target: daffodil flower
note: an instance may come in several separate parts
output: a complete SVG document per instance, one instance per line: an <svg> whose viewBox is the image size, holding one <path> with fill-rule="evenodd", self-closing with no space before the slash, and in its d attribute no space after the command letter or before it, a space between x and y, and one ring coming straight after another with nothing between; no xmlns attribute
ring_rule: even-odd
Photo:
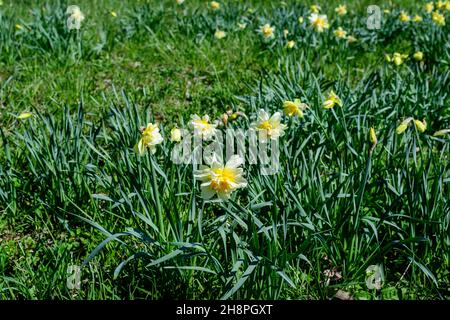
<svg viewBox="0 0 450 320"><path fill-rule="evenodd" d="M148 123L147 127L143 128L141 138L134 148L136 152L140 155L144 154L146 149L148 148L152 154L156 152L156 146L164 141L159 131L158 124Z"/></svg>
<svg viewBox="0 0 450 320"><path fill-rule="evenodd" d="M416 61L422 61L424 56L423 52L419 51L415 52L413 56Z"/></svg>
<svg viewBox="0 0 450 320"><path fill-rule="evenodd" d="M370 142L373 144L371 145L375 145L379 142L378 141L374 127L371 127L369 131L369 136Z"/></svg>
<svg viewBox="0 0 450 320"><path fill-rule="evenodd" d="M344 5L339 5L339 6L335 8L335 12L339 15L342 16L347 14L347 7Z"/></svg>
<svg viewBox="0 0 450 320"><path fill-rule="evenodd" d="M337 38L344 39L346 38L347 33L346 31L341 28L343 27L337 27L339 28L334 31L334 34Z"/></svg>
<svg viewBox="0 0 450 320"><path fill-rule="evenodd" d="M431 13L434 9L434 4L433 2L429 2L425 4L425 10L427 13Z"/></svg>
<svg viewBox="0 0 450 320"><path fill-rule="evenodd" d="M285 134L284 130L288 127L281 123L281 116L280 112L276 112L271 117L264 109L260 109L258 113L257 120L255 123L252 123L252 127L257 131L266 135L260 135L261 141L263 142L267 141L267 138L275 140L284 135Z"/></svg>
<svg viewBox="0 0 450 320"><path fill-rule="evenodd" d="M66 13L66 14L70 16L67 18L67 26L69 30L70 30L74 29L79 30L81 26L81 22L85 19L84 15L81 11L79 7L75 5L72 5L67 8Z"/></svg>
<svg viewBox="0 0 450 320"><path fill-rule="evenodd" d="M289 116L290 117L297 116L301 118L303 118L303 111L308 108L308 104L302 103L300 99L296 99L293 101L285 101L283 104L284 111L285 115Z"/></svg>
<svg viewBox="0 0 450 320"><path fill-rule="evenodd" d="M337 105L342 107L343 104L341 99L336 94L332 89L327 98L323 103L323 107L326 109L330 109Z"/></svg>
<svg viewBox="0 0 450 320"><path fill-rule="evenodd" d="M220 39L222 39L226 37L226 32L221 30L216 30L215 35L214 33L215 38Z"/></svg>
<svg viewBox="0 0 450 320"><path fill-rule="evenodd" d="M291 49L295 46L295 41L291 40L287 42L286 47L286 48Z"/></svg>
<svg viewBox="0 0 450 320"><path fill-rule="evenodd" d="M117 17L117 13L115 11L111 11L110 13L112 17L115 17L113 18Z"/></svg>
<svg viewBox="0 0 450 320"><path fill-rule="evenodd" d="M322 8L318 5L311 5L310 7L310 11L313 13L319 13L321 9Z"/></svg>
<svg viewBox="0 0 450 320"><path fill-rule="evenodd" d="M214 156L210 166L203 166L194 172L195 179L201 181L201 197L206 200L213 198L216 194L221 200L227 200L236 189L247 187L247 182L243 176L243 169L239 167L243 164L244 160L238 155L234 155L226 162L225 166L217 161Z"/></svg>
<svg viewBox="0 0 450 320"><path fill-rule="evenodd" d="M273 27L269 24L266 24L260 27L260 31L264 38L267 39L272 38L274 35L275 27Z"/></svg>
<svg viewBox="0 0 450 320"><path fill-rule="evenodd" d="M173 142L180 142L181 140L181 130L179 128L175 127L173 128L172 128L170 133L171 135L170 141L171 140Z"/></svg>
<svg viewBox="0 0 450 320"><path fill-rule="evenodd" d="M433 22L439 26L444 26L445 24L445 16L442 14L436 11L432 13L432 18Z"/></svg>
<svg viewBox="0 0 450 320"><path fill-rule="evenodd" d="M412 19L413 22L418 23L423 21L423 18L421 16L417 15L415 15Z"/></svg>
<svg viewBox="0 0 450 320"><path fill-rule="evenodd" d="M17 116L17 119L22 120L28 119L29 118L33 116L33 114L29 112L22 112L21 114Z"/></svg>
<svg viewBox="0 0 450 320"><path fill-rule="evenodd" d="M412 117L408 117L400 123L400 125L396 128L396 132L397 134L401 134L406 130L413 119Z"/></svg>
<svg viewBox="0 0 450 320"><path fill-rule="evenodd" d="M445 136L446 134L450 134L450 129L444 129L437 131L432 135L435 137Z"/></svg>
<svg viewBox="0 0 450 320"><path fill-rule="evenodd" d="M316 13L312 13L309 18L311 25L314 29L315 31L319 32L323 32L324 30L329 28L329 25L328 20L326 15L319 15Z"/></svg>
<svg viewBox="0 0 450 320"><path fill-rule="evenodd" d="M213 1L209 4L211 5L211 9L215 11L216 10L220 9L220 3L215 1Z"/></svg>
<svg viewBox="0 0 450 320"><path fill-rule="evenodd" d="M410 16L404 11L402 11L399 16L399 20L402 22L406 23L406 22L410 21Z"/></svg>
<svg viewBox="0 0 450 320"><path fill-rule="evenodd" d="M347 37L347 42L350 43L356 42L357 40L354 36L350 35L348 36Z"/></svg>
<svg viewBox="0 0 450 320"><path fill-rule="evenodd" d="M194 129L194 134L198 136L198 135L202 135L203 140L210 140L216 133L217 123L209 123L209 116L205 115L201 118L197 115L195 114L191 116L190 126Z"/></svg>
<svg viewBox="0 0 450 320"><path fill-rule="evenodd" d="M418 120L414 120L415 127L416 127L418 131L422 133L426 131L427 127L427 123L426 123L425 119L422 121Z"/></svg>
<svg viewBox="0 0 450 320"><path fill-rule="evenodd" d="M176 3L179 5L183 4L185 0L176 0Z"/></svg>

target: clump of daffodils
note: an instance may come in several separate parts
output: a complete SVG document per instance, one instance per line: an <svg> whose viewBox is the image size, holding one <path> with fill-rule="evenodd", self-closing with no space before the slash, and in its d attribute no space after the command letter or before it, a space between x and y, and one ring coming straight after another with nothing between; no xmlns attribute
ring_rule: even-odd
<svg viewBox="0 0 450 320"><path fill-rule="evenodd" d="M309 18L311 26L313 27L316 32L323 32L324 30L329 28L329 25L328 20L326 15L320 15L316 13L312 13Z"/></svg>
<svg viewBox="0 0 450 320"><path fill-rule="evenodd" d="M339 6L335 8L335 12L339 15L342 16L347 14L347 7L344 5L339 5Z"/></svg>
<svg viewBox="0 0 450 320"><path fill-rule="evenodd" d="M203 140L210 140L216 133L217 123L209 123L210 119L208 115L204 115L201 119L198 115L195 114L191 116L190 126L193 128L195 136L202 136Z"/></svg>
<svg viewBox="0 0 450 320"><path fill-rule="evenodd" d="M405 23L410 21L411 18L410 17L405 11L402 11L399 16L399 19L400 21Z"/></svg>
<svg viewBox="0 0 450 320"><path fill-rule="evenodd" d="M422 133L426 131L427 127L427 123L426 123L425 119L422 121L415 119L411 117L408 117L400 123L400 125L396 128L396 132L397 134L401 134L406 131L406 130L411 123L414 123L415 126L418 131Z"/></svg>
<svg viewBox="0 0 450 320"><path fill-rule="evenodd" d="M72 5L67 8L66 13L68 15L69 15L67 19L67 26L69 30L75 29L78 30L81 28L81 23L85 18L79 7L75 5Z"/></svg>
<svg viewBox="0 0 450 320"><path fill-rule="evenodd" d="M401 65L408 56L407 54L401 54L396 52L392 55L386 54L385 57L388 62L392 62L397 66Z"/></svg>
<svg viewBox="0 0 450 320"><path fill-rule="evenodd" d="M214 38L221 39L222 39L226 37L226 32L221 30L216 30L214 36L216 37Z"/></svg>
<svg viewBox="0 0 450 320"><path fill-rule="evenodd" d="M445 24L445 16L437 11L436 11L432 13L432 18L433 22L439 26L444 26Z"/></svg>
<svg viewBox="0 0 450 320"><path fill-rule="evenodd" d="M274 35L275 27L273 27L269 24L264 24L266 25L261 26L259 31L263 36L265 39L269 39L274 37Z"/></svg>
<svg viewBox="0 0 450 320"><path fill-rule="evenodd" d="M296 99L293 101L285 101L283 104L284 114L289 117L297 116L301 118L303 118L303 111L308 108L308 104L302 103L300 99Z"/></svg>
<svg viewBox="0 0 450 320"><path fill-rule="evenodd" d="M275 140L284 135L285 134L284 130L288 127L281 123L281 116L280 112L276 112L271 117L264 109L260 109L258 113L256 122L252 123L252 127L258 132L263 134L259 136L261 137L261 141L266 141L268 137L268 139Z"/></svg>
<svg viewBox="0 0 450 320"><path fill-rule="evenodd" d="M323 107L326 109L330 109L337 105L342 107L343 104L342 101L338 95L332 90L331 90L327 98L323 103Z"/></svg>
<svg viewBox="0 0 450 320"><path fill-rule="evenodd" d="M347 31L343 30L343 28L342 27L338 27L334 32L334 34L337 38L341 39L345 39L347 35Z"/></svg>
<svg viewBox="0 0 450 320"><path fill-rule="evenodd" d="M140 155L144 154L146 149L149 149L152 154L156 152L156 146L164 141L159 131L158 124L148 123L147 127L142 128L141 138L135 147L135 151Z"/></svg>
<svg viewBox="0 0 450 320"><path fill-rule="evenodd" d="M210 166L202 166L200 169L195 171L194 176L196 179L201 181L201 197L206 200L213 198L216 194L221 200L226 200L230 198L231 194L236 190L247 186L247 182L243 176L243 169L239 167L245 162L239 155L232 155L225 165L221 164L214 156Z"/></svg>

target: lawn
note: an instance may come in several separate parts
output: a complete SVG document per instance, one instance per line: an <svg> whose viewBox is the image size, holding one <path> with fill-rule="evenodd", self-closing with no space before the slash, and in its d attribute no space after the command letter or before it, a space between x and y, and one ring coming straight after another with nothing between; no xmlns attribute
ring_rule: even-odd
<svg viewBox="0 0 450 320"><path fill-rule="evenodd" d="M0 299L400 299L450 299L450 0L427 5L421 1L323 1L317 9L312 1L218 1L186 0L179 4L175 0L25 1L0 0ZM229 167L203 159L204 168L183 161L178 164L173 155L191 141L187 131L206 150L221 133L244 130L249 140L249 128L268 137L258 136L259 150L265 145L272 154L279 153L270 174L264 173L261 159L252 164L252 153L241 155L242 164ZM380 28L368 27L368 5L379 6ZM319 10L315 26L309 20ZM180 140L175 129L185 129Z"/></svg>

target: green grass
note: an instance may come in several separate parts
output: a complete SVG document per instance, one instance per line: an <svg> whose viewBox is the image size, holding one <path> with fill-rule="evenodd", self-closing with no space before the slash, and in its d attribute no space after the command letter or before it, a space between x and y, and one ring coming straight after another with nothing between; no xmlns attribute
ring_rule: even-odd
<svg viewBox="0 0 450 320"><path fill-rule="evenodd" d="M205 1L187 1L180 7L173 1L80 1L76 3L87 16L79 32L65 29L66 1L50 1L44 6L38 1L22 1L20 5L6 0L0 10L0 299L220 299L328 299L341 289L356 299L449 299L449 264L450 162L449 137L432 137L435 131L450 127L449 70L450 57L448 11L446 27L435 27L419 5L404 1L380 5L391 10L380 31L368 31L362 18L370 1L346 1L350 15L336 18L333 3L322 4L330 19L330 31L318 35L307 26L308 6L292 1L273 3L269 1L223 1L220 11L212 14ZM272 113L281 109L284 100L298 98L310 106L303 119L282 119L289 127L281 141L280 172L273 176L262 176L257 166L245 166L248 187L236 192L228 202L203 201L191 165L174 165L169 157L174 144L168 140L172 126L186 124L191 114L208 114L215 119L228 110L241 111L248 115L229 122L229 127L247 128L261 107ZM139 156L132 150L139 138L139 128L150 121L159 121L165 140L154 155ZM385 275L382 290L366 288L367 267L382 264ZM394 132L400 121L409 116L428 121L425 134L411 126L402 136ZM83 264L80 290L67 288L68 266ZM402 8L426 17L421 24L402 25L396 17ZM321 103L332 88L343 100L343 108L323 109ZM255 30L266 21L276 26L276 38L266 43ZM356 44L336 39L331 31L340 25L358 38ZM399 67L385 62L384 53L409 53L407 61ZM286 50L283 29L290 29L288 39L297 41L295 49ZM368 138L370 126L375 128L379 144L373 147ZM425 52L425 60L420 63L411 58L416 50ZM213 37L217 27L228 32L222 41ZM27 110L34 116L22 121L16 116ZM247 29L238 31L237 23L245 20ZM305 23L298 24L299 15L305 16Z"/></svg>

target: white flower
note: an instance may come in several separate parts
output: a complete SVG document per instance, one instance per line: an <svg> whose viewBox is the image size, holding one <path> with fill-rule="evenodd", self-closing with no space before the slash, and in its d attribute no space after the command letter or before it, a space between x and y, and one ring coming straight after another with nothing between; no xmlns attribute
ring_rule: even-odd
<svg viewBox="0 0 450 320"><path fill-rule="evenodd" d="M329 28L329 25L328 20L326 15L320 15L316 13L312 13L309 18L311 25L317 32L323 32L324 30Z"/></svg>
<svg viewBox="0 0 450 320"><path fill-rule="evenodd" d="M279 112L274 113L270 118L269 114L264 110L260 109L258 113L257 121L252 124L256 131L265 133L269 139L275 140L284 135L284 130L288 127L281 123L281 113ZM261 141L265 141L266 139L263 134Z"/></svg>
<svg viewBox="0 0 450 320"><path fill-rule="evenodd" d="M135 147L135 151L141 155L145 154L145 149L148 148L152 154L156 152L156 145L157 145L163 142L163 139L159 131L158 125L156 124L148 123L147 127L144 128L142 132L142 136L140 140L136 145Z"/></svg>
<svg viewBox="0 0 450 320"><path fill-rule="evenodd" d="M212 138L216 133L216 131L217 123L209 123L209 116L205 115L201 118L197 115L195 114L191 116L190 126L194 129L194 134L198 136L198 135L202 135L203 139L204 140L208 140Z"/></svg>
<svg viewBox="0 0 450 320"><path fill-rule="evenodd" d="M198 170L194 174L195 179L202 181L201 186L201 197L207 200L210 199L217 194L220 199L225 200L229 198L232 192L239 188L243 188L247 186L247 182L243 177L243 169L238 167L243 164L244 160L238 155L232 155L224 166L214 158L210 167L206 166L203 166Z"/></svg>
<svg viewBox="0 0 450 320"><path fill-rule="evenodd" d="M70 16L67 18L67 26L69 30L70 30L74 29L79 30L81 26L81 22L85 19L84 15L81 11L79 7L75 5L72 5L67 8L66 13L66 14Z"/></svg>

